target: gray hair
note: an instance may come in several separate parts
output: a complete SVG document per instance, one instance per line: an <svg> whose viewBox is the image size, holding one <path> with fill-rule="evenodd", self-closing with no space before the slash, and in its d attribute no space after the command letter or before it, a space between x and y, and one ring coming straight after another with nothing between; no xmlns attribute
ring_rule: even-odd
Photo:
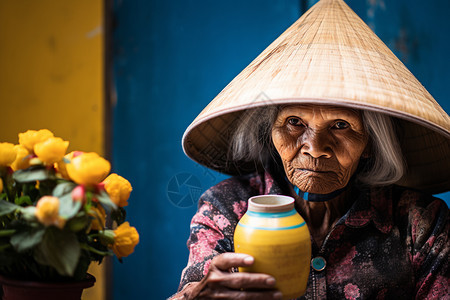
<svg viewBox="0 0 450 300"><path fill-rule="evenodd" d="M373 186L379 186L392 184L401 179L406 170L406 166L402 153L396 132L396 123L394 119L384 114L372 111L362 110L362 117L366 132L369 134L369 141L371 148L371 157L365 162L365 166L357 171L357 179L361 182ZM229 152L230 158L235 161L254 161L259 163L264 166L271 160L275 160L277 155L271 139L271 130L280 108L281 107L272 105L248 110L241 116L232 136Z"/></svg>

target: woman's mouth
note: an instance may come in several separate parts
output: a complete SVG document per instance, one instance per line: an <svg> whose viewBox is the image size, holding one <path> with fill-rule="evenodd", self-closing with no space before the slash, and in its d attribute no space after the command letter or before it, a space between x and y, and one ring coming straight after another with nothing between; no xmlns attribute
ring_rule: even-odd
<svg viewBox="0 0 450 300"><path fill-rule="evenodd" d="M319 174L329 173L330 171L319 170L315 169L300 168L296 168L295 170L301 172L320 173Z"/></svg>

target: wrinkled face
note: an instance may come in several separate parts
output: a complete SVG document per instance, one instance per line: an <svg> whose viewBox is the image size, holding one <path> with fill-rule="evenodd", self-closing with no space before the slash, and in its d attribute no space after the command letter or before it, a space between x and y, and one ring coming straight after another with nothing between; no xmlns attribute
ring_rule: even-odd
<svg viewBox="0 0 450 300"><path fill-rule="evenodd" d="M368 138L363 125L361 116L359 112L351 109L328 106L306 105L286 106L279 112L272 129L272 138L274 145L280 156L288 179L301 190L305 192L320 194L327 194L346 186L349 180L356 170L361 156L366 149Z"/></svg>

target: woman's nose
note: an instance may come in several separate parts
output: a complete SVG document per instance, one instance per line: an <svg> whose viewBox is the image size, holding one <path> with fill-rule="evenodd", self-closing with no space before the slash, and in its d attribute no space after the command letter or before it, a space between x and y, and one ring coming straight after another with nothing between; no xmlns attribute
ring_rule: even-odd
<svg viewBox="0 0 450 300"><path fill-rule="evenodd" d="M325 132L317 132L309 129L301 136L301 153L305 155L309 155L314 158L330 158L332 154L332 150L330 144L329 133Z"/></svg>

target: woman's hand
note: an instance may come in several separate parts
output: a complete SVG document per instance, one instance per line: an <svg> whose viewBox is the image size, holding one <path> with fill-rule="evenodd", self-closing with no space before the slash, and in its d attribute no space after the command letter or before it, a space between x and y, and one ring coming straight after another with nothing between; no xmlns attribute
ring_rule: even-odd
<svg viewBox="0 0 450 300"><path fill-rule="evenodd" d="M255 260L250 255L234 253L225 253L215 257L211 263L208 274L185 295L189 299L278 299L282 299L282 293L274 289L275 280L271 275L256 273L248 273L240 272L231 274L230 269L234 267L246 267L252 265Z"/></svg>

